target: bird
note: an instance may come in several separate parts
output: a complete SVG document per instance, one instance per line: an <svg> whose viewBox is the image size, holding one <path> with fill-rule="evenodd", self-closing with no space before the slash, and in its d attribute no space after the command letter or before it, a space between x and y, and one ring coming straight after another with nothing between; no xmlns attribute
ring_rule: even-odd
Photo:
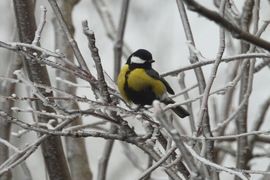
<svg viewBox="0 0 270 180"><path fill-rule="evenodd" d="M167 93L174 95L173 90L167 81L162 77L160 75L157 71L152 68L152 63L156 62L152 59L152 54L147 50L143 49L139 49L132 53L128 58L125 65L122 68L119 74L117 79L117 83L120 94L123 98L128 104L135 104L141 107L148 105L152 105L154 100L158 100L166 105L175 103L175 101L169 97ZM183 118L189 116L189 112L179 105L171 109L180 117Z"/></svg>

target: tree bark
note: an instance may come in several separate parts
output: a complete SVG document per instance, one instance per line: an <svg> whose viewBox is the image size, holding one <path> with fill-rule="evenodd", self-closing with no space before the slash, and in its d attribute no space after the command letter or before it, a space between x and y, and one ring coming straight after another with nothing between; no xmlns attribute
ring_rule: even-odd
<svg viewBox="0 0 270 180"><path fill-rule="evenodd" d="M85 143L84 138L79 138L65 137L66 147L65 145L66 150L67 158L71 173L72 179L83 180L92 180L92 173L89 165ZM55 45L56 49L60 49L62 53L64 53L69 60L74 63L74 55L72 50L68 42L66 37L62 31L61 27L56 19L54 19L53 22L55 34ZM58 5L69 28L70 32L73 36L75 30L73 26L72 17L72 11L74 7L79 0L57 0ZM61 78L72 82L77 83L75 76L69 73L66 73L62 71L57 69L56 72L57 77L61 77ZM76 88L69 86L61 81L57 81L56 84L59 89L63 90L68 93L72 94L76 94ZM59 104L64 108L79 109L78 103L74 102L75 103L70 104L70 102L60 101ZM82 124L82 119L78 118L70 123L69 126L76 126Z"/></svg>
<svg viewBox="0 0 270 180"><path fill-rule="evenodd" d="M51 180L67 180L71 179L64 153L60 137L50 136L41 144L42 152L48 173ZM34 38L36 27L34 13L34 6L32 0L13 0L15 15L16 15L17 25L19 37L20 42L27 43L31 44ZM48 74L46 67L42 66L36 61L30 59L24 56L23 60L23 64L29 79L33 82L44 84L50 86L50 82ZM35 101L33 105L37 111L55 112L51 108L47 107L40 101ZM37 121L42 123L46 123L51 119L46 116L39 115L35 117ZM45 97L52 96L52 93L48 93L43 89L38 89L39 93Z"/></svg>

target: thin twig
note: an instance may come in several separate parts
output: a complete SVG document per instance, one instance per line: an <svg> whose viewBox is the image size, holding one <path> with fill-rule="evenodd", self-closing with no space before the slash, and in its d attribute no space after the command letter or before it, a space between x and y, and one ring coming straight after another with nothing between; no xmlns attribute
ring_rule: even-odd
<svg viewBox="0 0 270 180"><path fill-rule="evenodd" d="M27 164L25 163L27 162L23 162L20 164L23 171L24 175L25 176L27 180L33 180L31 172Z"/></svg>
<svg viewBox="0 0 270 180"><path fill-rule="evenodd" d="M200 4L193 0L183 0L189 9L189 10L194 11L209 19L213 21L224 28L231 32L232 36L238 39L240 39L248 42L264 49L268 51L270 51L270 43L249 33L245 31L244 31L229 21L224 18L216 12L214 11L212 11L206 8Z"/></svg>
<svg viewBox="0 0 270 180"><path fill-rule="evenodd" d="M127 16L128 14L129 0L123 0L122 7L119 24L115 40L114 47L114 79L116 82L118 75L119 71L120 73L121 63L122 52L123 44L123 40L126 24Z"/></svg>
<svg viewBox="0 0 270 180"><path fill-rule="evenodd" d="M209 93L209 95L218 94L223 94L230 90L231 89L235 87L241 78L244 70L245 70L247 62L248 61L244 61L240 68L237 76L230 82L225 85L225 86L213 91ZM166 111L171 108L181 105L193 102L203 97L203 94L202 94L198 96L193 98L180 103L176 103L169 105L167 105L164 109L164 111Z"/></svg>
<svg viewBox="0 0 270 180"><path fill-rule="evenodd" d="M76 42L69 31L67 24L66 24L63 16L60 9L55 0L48 0L48 1L50 4L59 23L61 26L67 38L70 45L71 46L75 56L79 64L82 68L82 69L86 71L92 76L82 55L78 47Z"/></svg>
<svg viewBox="0 0 270 180"><path fill-rule="evenodd" d="M254 69L254 73L257 73L258 72L266 66L270 67L269 64L270 66L270 59L264 59L264 61L257 65L256 66Z"/></svg>
<svg viewBox="0 0 270 180"><path fill-rule="evenodd" d="M101 60L98 51L98 49L95 44L95 37L94 32L89 30L88 23L86 20L82 22L83 29L83 33L87 36L88 40L88 46L91 52L92 57L95 63L96 68L97 72L99 88L100 95L99 99L101 99L104 101L102 102L110 103L111 101L110 95L108 91L108 87L104 77L102 63L101 65Z"/></svg>
<svg viewBox="0 0 270 180"><path fill-rule="evenodd" d="M8 56L7 58L9 63L8 64L5 71L5 75L8 77L12 77L16 76L12 73L16 70L21 69L22 65L22 59L19 55L14 53L10 51ZM0 125L1 129L0 138L7 141L7 143L10 139L12 124L4 121L0 117ZM2 81L1 86L1 95L8 96L12 96L15 91L16 84L6 81ZM1 143L0 146L0 164L1 164L8 160L10 155L10 148ZM10 101L1 101L0 99L0 109L1 109L9 113L13 113L12 112L10 108L14 106L14 102ZM3 179L11 177L11 173L10 171L1 177L3 178Z"/></svg>
<svg viewBox="0 0 270 180"><path fill-rule="evenodd" d="M108 163L112 152L112 148L114 143L114 140L112 139L108 141L107 141L104 148L103 152L100 159L99 160L98 165L97 180L104 180L106 179ZM112 124L109 131L110 134L114 134L116 135L118 130L116 126Z"/></svg>
<svg viewBox="0 0 270 180"><path fill-rule="evenodd" d="M206 125L203 125L205 117L205 116L208 112L208 100L210 92L212 86L217 73L218 68L221 61L221 59L225 50L225 32L223 28L221 26L220 30L220 34L219 49L217 55L216 60L212 68L211 74L207 83L206 86L202 100L201 107L197 124L198 128L196 136L197 135L198 137L201 133L201 127ZM221 3L220 8L220 12L223 18L226 2L226 0L223 0Z"/></svg>
<svg viewBox="0 0 270 180"><path fill-rule="evenodd" d="M104 26L104 28L108 37L113 41L115 41L116 35L116 26L114 22L113 17L112 17L114 13L111 12L105 0L94 0L92 1L99 14L101 19ZM130 48L126 42L123 42L123 54L125 58L129 58L128 57L132 52L130 49Z"/></svg>
<svg viewBox="0 0 270 180"><path fill-rule="evenodd" d="M125 138L124 136L115 134L106 133L90 131L80 131L82 130L74 131L70 131L66 130L60 131L58 130L62 128L68 123L64 122L63 122L54 128L50 129L46 129L38 127L35 126L24 122L18 119L8 115L8 114L1 110L0 111L0 116L4 118L7 121L15 124L26 130L29 130L38 132L43 134L56 136L60 136L79 137L98 137L106 139L113 139L124 140ZM17 151L20 153L21 153L21 151ZM75 118L71 118L71 120L73 119Z"/></svg>
<svg viewBox="0 0 270 180"><path fill-rule="evenodd" d="M220 130L222 128L227 125L230 121L234 119L242 109L247 102L248 102L249 96L251 92L252 87L250 84L247 88L246 95L245 93L244 97L235 111L231 114L230 115L227 119L218 124L216 128L212 130L212 132ZM239 73L234 80L234 82L239 81L241 77L241 76L246 68L247 66L248 60L244 61L240 68Z"/></svg>
<svg viewBox="0 0 270 180"><path fill-rule="evenodd" d="M186 88L186 86L181 87L182 89L182 90L174 95L173 95L169 97L174 98L184 94L184 95L189 91L193 90L194 88L198 87L198 84L194 84L196 85L191 86L188 88ZM183 81L182 80L181 78L183 77L179 78L179 81ZM188 99L189 99L189 97L185 98ZM179 74L181 74L180 72ZM180 85L180 82L179 83Z"/></svg>
<svg viewBox="0 0 270 180"><path fill-rule="evenodd" d="M180 139L180 136L174 127L171 126L173 125L169 125L168 120L165 113L161 107L160 103L159 102L155 100L153 103L154 109L156 112L155 111L155 116L159 122L163 125L166 130L170 135L176 144L177 147L180 151L184 160L194 176L198 176L199 174L199 172L193 160L191 155L187 150L185 147L183 142L178 140Z"/></svg>
<svg viewBox="0 0 270 180"><path fill-rule="evenodd" d="M172 146L174 147L170 148L162 158L152 166L148 169L142 174L140 176L138 179L139 180L141 180L152 172L156 169L161 166L163 162L167 160L177 148L175 147L177 146Z"/></svg>
<svg viewBox="0 0 270 180"><path fill-rule="evenodd" d="M121 144L123 148L122 148L126 157L128 158L133 165L134 166L139 170L142 171L144 171L145 168L143 167L143 163L144 162L140 161L140 157L136 155L135 151L133 151L130 147L130 145L125 142L121 142Z"/></svg>
<svg viewBox="0 0 270 180"><path fill-rule="evenodd" d="M218 164L212 162L198 155L190 146L186 145L185 146L191 155L196 159L200 161L204 164L208 165L216 169L221 170L223 171L237 176L244 180L249 180L249 178L244 175L244 174L231 169L225 167Z"/></svg>
<svg viewBox="0 0 270 180"><path fill-rule="evenodd" d="M252 131L257 131L259 130L261 126L264 121L265 116L269 107L270 107L270 95L264 102L260 107L259 105L259 112L255 114L257 114L257 116L254 121L253 125L250 127L252 127ZM255 136L251 136L249 140L249 145L251 150L253 149L255 141L258 138Z"/></svg>
<svg viewBox="0 0 270 180"><path fill-rule="evenodd" d="M1 143L8 147L9 148L10 148L16 152L20 152L20 150L9 142L8 141L1 138L0 139L0 143Z"/></svg>
<svg viewBox="0 0 270 180"><path fill-rule="evenodd" d="M177 5L180 16L184 30L186 38L187 41L191 43L195 46L195 43L192 32L189 22L188 15L187 17L186 9L184 5L183 0L176 0ZM197 67L199 68L194 68L195 73L199 87L199 91L201 95L204 91L205 87L205 81L203 73L201 68ZM189 48L190 59L189 57L191 64L198 62L198 57L197 59L196 53L195 53L190 49Z"/></svg>
<svg viewBox="0 0 270 180"><path fill-rule="evenodd" d="M36 53L33 53L35 54L23 50L23 48L21 49L16 46L18 44L22 44L20 43L16 43L14 47L11 42L11 44L4 43L0 41L0 47L3 47L16 52L27 57L29 61L32 60L37 62L40 64L45 64L53 68L55 68L65 72L70 73L80 78L85 80L90 83L92 87L96 89L97 87L97 82L95 78L91 75L85 71L79 68L72 68L64 66L63 65L49 60L43 57L42 55L38 57ZM33 47L31 48L43 50L42 49L44 48L39 48L39 47L27 44L24 44L24 46ZM45 54L49 52L46 49ZM57 57L60 57L58 56L60 55L56 54Z"/></svg>
<svg viewBox="0 0 270 180"><path fill-rule="evenodd" d="M46 10L45 6L40 6L41 13L40 18L40 22L38 26L36 31L35 32L35 36L33 41L32 42L33 45L37 45L39 43L41 36L41 34L45 25L46 21L46 14L47 10Z"/></svg>
<svg viewBox="0 0 270 180"><path fill-rule="evenodd" d="M188 91L185 91L186 87L185 80L185 73L183 72L181 73L179 73L178 78L179 76L178 80L180 87L185 90L180 91L185 93L184 94L185 100L189 99L189 96ZM195 121L193 113L193 111L191 103L187 104L187 109L190 114L189 118L191 130L193 134L194 132L195 134L196 130ZM191 87L197 87L197 85L193 86ZM189 87L188 89L190 89Z"/></svg>
<svg viewBox="0 0 270 180"><path fill-rule="evenodd" d="M270 58L270 54L268 53L245 53L247 54L242 54L229 57L225 57L221 59L221 62L225 62L227 63L233 61L241 60L251 58ZM186 70L191 70L195 68L207 65L212 64L216 61L214 60L209 60L207 61L200 61L192 64L185 67L179 68L178 69L163 73L161 73L161 76L165 77L166 76L177 74L181 72L188 71Z"/></svg>

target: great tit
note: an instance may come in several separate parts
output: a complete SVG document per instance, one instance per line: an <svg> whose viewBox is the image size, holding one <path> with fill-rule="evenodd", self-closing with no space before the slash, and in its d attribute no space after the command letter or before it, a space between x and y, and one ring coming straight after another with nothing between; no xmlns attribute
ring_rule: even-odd
<svg viewBox="0 0 270 180"><path fill-rule="evenodd" d="M152 105L153 100L158 100L166 104L172 104L176 102L167 96L167 92L170 94L174 94L174 91L165 79L159 75L159 73L152 68L152 63L155 62L152 58L152 54L148 51L144 49L139 49L130 55L126 63L121 70L118 77L117 82L119 91L121 95L127 103L131 104L133 103L141 106L148 105ZM178 106L172 109L176 114L182 118L190 115L183 107Z"/></svg>

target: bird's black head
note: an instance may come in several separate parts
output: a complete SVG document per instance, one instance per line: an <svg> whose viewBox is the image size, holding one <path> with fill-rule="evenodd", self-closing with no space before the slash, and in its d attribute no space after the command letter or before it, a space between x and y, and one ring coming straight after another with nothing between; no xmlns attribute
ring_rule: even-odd
<svg viewBox="0 0 270 180"><path fill-rule="evenodd" d="M128 64L130 68L131 69L140 68L151 69L151 65L154 61L155 62L152 58L152 54L148 51L144 49L139 49L130 55L128 59L126 64Z"/></svg>

